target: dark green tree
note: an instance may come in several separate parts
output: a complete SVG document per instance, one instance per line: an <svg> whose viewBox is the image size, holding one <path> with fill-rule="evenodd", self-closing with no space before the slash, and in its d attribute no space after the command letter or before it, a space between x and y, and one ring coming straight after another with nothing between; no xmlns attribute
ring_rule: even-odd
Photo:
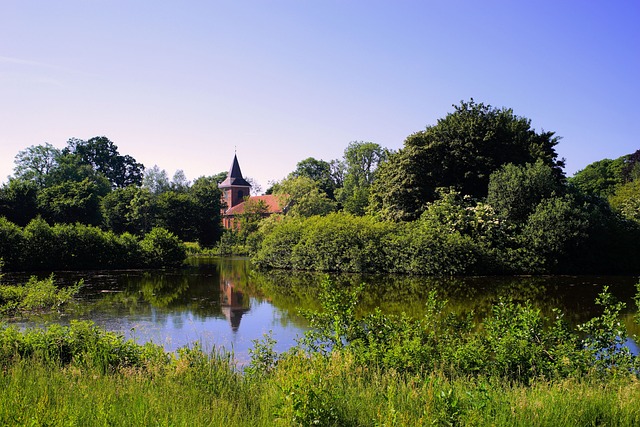
<svg viewBox="0 0 640 427"><path fill-rule="evenodd" d="M87 178L79 182L73 181L66 181L62 183L45 188L37 195L37 202L40 210L45 218L54 223L72 223L79 222L85 224L96 225L100 225L102 221L100 205L100 199L110 191L109 184L106 179L94 181Z"/></svg>
<svg viewBox="0 0 640 427"><path fill-rule="evenodd" d="M563 161L557 159L555 147L559 139L551 132L536 133L529 120L515 115L511 109L498 109L472 100L453 107L455 111L449 114L435 125L409 136L405 141L404 146L398 153L391 155L388 161L381 164L371 191L370 210L386 218L401 220L415 220L425 208L426 204L436 198L436 187L452 187L463 194L476 198L484 198L487 194L490 174L509 163L521 165L539 160L550 167L558 177L562 177Z"/></svg>
<svg viewBox="0 0 640 427"><path fill-rule="evenodd" d="M37 197L41 187L34 181L15 178L11 178L8 183L3 185L0 189L0 216L4 216L10 221L20 226L25 226L29 221L37 216L39 212L38 208Z"/></svg>
<svg viewBox="0 0 640 427"><path fill-rule="evenodd" d="M210 247L219 241L222 233L221 210L222 206L221 192L219 188L216 176L209 177L200 177L194 181L189 191L190 196L193 198L196 209L196 238L202 247Z"/></svg>
<svg viewBox="0 0 640 427"><path fill-rule="evenodd" d="M142 234L144 231L144 227L137 226L133 218L132 212L134 200L139 192L143 191L140 187L132 186L122 188L118 188L113 190L102 198L101 202L101 206L104 225L107 229L119 234L125 232L129 232L135 234Z"/></svg>
<svg viewBox="0 0 640 427"><path fill-rule="evenodd" d="M189 194L180 192L171 191L167 191L157 196L157 205L156 226L164 228L177 236L184 241L195 241L197 238L197 217L196 213L197 209L194 199Z"/></svg>
<svg viewBox="0 0 640 427"><path fill-rule="evenodd" d="M93 169L106 177L114 188L120 188L132 185L141 185L144 172L144 166L129 155L120 155L117 146L105 136L94 137L86 141L73 138L68 141L68 145L63 151L64 154L71 154L78 157L81 164L85 164L90 165Z"/></svg>

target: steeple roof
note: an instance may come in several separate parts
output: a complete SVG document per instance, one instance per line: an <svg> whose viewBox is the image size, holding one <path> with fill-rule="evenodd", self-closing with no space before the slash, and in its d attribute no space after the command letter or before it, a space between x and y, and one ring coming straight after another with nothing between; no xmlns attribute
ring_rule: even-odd
<svg viewBox="0 0 640 427"><path fill-rule="evenodd" d="M234 153L234 158L226 179L221 183L219 185L220 188L224 188L234 186L251 187L251 185L243 178L237 158L237 157Z"/></svg>

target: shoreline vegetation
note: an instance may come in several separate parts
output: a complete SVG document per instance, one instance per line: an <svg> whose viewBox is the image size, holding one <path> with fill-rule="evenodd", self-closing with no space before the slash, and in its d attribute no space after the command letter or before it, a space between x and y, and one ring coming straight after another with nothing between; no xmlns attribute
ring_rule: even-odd
<svg viewBox="0 0 640 427"><path fill-rule="evenodd" d="M273 351L275 341L268 335L254 342L249 365L237 366L232 353L220 348L206 354L197 343L169 354L153 343L140 345L85 321L21 331L6 325L0 326L0 424L17 425L155 425L160 424L242 426L250 425L347 426L370 425L408 426L431 425L637 425L640 420L639 358L623 346L627 332L618 320L623 307L605 289L597 299L603 313L575 328L568 328L559 312L548 318L529 305L502 300L493 306L490 316L477 323L469 313L452 313L444 309L446 303L433 294L427 304L427 315L418 319L376 312L360 318L354 315L361 289L344 289L325 279L320 297L322 310L303 313L314 327L296 347L281 355ZM640 304L640 283L636 300Z"/></svg>
<svg viewBox="0 0 640 427"><path fill-rule="evenodd" d="M8 271L39 271L144 268L176 267L182 265L186 257L186 246L173 234L162 228L155 228L141 238L126 232L119 235L109 231L104 231L97 227L78 223L49 225L42 217L32 220L24 227L20 227L4 218L0 217L0 257L4 262L3 267Z"/></svg>

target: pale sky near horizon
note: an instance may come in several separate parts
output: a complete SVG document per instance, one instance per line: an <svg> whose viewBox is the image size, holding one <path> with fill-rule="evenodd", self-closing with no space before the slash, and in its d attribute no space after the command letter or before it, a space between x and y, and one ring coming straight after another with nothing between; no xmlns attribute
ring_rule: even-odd
<svg viewBox="0 0 640 427"><path fill-rule="evenodd" d="M341 157L349 141L372 141L391 149L400 149L406 136L432 125L454 109L451 105L470 98L498 107L511 107L515 114L529 118L537 131L553 131L562 138L556 151L566 159L568 176L595 160L618 157L640 149L640 1L522 1L428 0L418 1L294 0L252 1L67 0L0 0L0 182L13 172L15 154L29 146L48 142L61 149L71 137L84 139L105 135L117 145L121 154L129 154L149 168L156 164L170 175L181 168L190 180L228 170L236 148L243 175L253 177L266 189L268 181L282 179L307 157L329 160Z"/></svg>

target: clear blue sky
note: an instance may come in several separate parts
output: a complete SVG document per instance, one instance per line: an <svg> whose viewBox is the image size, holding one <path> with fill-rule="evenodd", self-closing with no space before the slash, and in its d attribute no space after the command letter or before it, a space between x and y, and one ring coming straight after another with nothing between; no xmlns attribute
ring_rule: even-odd
<svg viewBox="0 0 640 427"><path fill-rule="evenodd" d="M621 156L640 149L640 1L482 1L268 0L262 1L0 0L0 182L12 173L15 154L26 147L48 142L62 149L70 137L108 136L120 149L150 168L154 163L171 174L182 168L189 179L228 170L236 147L243 174L258 180L266 189L267 181L284 178L303 158L338 159L350 141L365 140L398 150L406 137L445 116L461 100L473 99L499 107L511 107L517 115L531 118L534 129L553 131L563 138L556 150L566 159L569 176L593 161Z"/></svg>

